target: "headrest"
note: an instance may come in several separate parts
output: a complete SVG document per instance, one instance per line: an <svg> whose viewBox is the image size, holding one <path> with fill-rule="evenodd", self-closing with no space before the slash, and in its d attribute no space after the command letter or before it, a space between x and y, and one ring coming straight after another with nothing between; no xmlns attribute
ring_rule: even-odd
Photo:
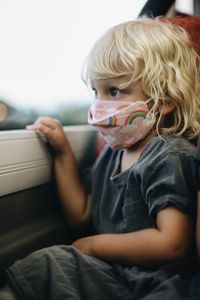
<svg viewBox="0 0 200 300"><path fill-rule="evenodd" d="M200 54L200 17L196 16L177 16L179 17L169 18L164 18L161 20L168 22L172 22L170 23L176 24L184 28L189 34L191 38L192 44L199 56Z"/></svg>

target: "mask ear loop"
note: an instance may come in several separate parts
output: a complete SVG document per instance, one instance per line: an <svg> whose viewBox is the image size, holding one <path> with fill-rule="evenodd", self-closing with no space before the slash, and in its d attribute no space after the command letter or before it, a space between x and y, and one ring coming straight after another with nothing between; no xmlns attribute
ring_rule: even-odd
<svg viewBox="0 0 200 300"><path fill-rule="evenodd" d="M158 113L158 111L156 111L157 107L155 104L155 102L153 98L152 97L150 98L146 101L145 102L146 106L147 104L148 110L147 117L151 117L152 114L156 116ZM148 104L152 101L154 101L154 103L150 108L149 110L149 105Z"/></svg>
<svg viewBox="0 0 200 300"><path fill-rule="evenodd" d="M149 102L153 101L154 103L150 108L148 111L147 115L148 116L146 117L150 119L154 117L155 118L155 122L154 127L155 128L158 135L159 136L160 136L159 129L159 124L161 120L162 116L163 115L159 114L158 109L158 105L156 105L154 98L150 97L152 98L150 98L145 102L147 105L149 109Z"/></svg>
<svg viewBox="0 0 200 300"><path fill-rule="evenodd" d="M159 105L156 105L154 102L154 104L150 110L149 113L153 113L156 117L156 124L155 124L156 126L155 127L157 134L160 138L164 140L163 136L161 134L161 130L159 129L162 128L162 121L163 116L162 112L159 112L158 109ZM164 100L162 100L163 102L164 104ZM152 100L154 100L153 97ZM161 127L160 126L161 124Z"/></svg>

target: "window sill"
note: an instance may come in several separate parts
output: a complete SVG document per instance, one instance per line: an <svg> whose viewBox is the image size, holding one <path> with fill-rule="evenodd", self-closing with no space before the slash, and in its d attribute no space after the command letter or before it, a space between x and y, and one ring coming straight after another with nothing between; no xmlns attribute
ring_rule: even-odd
<svg viewBox="0 0 200 300"><path fill-rule="evenodd" d="M0 158L1 156L0 165L0 196L5 195L36 186L47 183L51 180L52 166L52 158L46 143L35 133L25 130L12 130L8 131L4 131L0 132ZM64 127L65 132L73 149L78 162L83 160L87 150L89 145L94 144L96 133L94 129L87 125L79 126L70 126Z"/></svg>

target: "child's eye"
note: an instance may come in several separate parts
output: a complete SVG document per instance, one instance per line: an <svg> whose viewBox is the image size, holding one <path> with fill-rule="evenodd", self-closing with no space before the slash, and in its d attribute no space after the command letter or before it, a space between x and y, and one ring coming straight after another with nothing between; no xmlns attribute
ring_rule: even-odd
<svg viewBox="0 0 200 300"><path fill-rule="evenodd" d="M97 90L94 88L92 88L93 96L96 100L97 97Z"/></svg>
<svg viewBox="0 0 200 300"><path fill-rule="evenodd" d="M113 97L120 97L122 93L122 92L119 88L113 87L111 87L110 90L110 95Z"/></svg>

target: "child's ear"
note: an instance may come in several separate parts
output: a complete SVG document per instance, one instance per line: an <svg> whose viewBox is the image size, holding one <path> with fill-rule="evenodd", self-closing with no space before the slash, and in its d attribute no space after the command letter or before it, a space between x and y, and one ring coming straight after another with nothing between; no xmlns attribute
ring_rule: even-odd
<svg viewBox="0 0 200 300"><path fill-rule="evenodd" d="M176 105L175 101L169 99L162 102L164 103L159 107L159 112L163 114L161 115L165 115L164 116L168 114L174 110L176 106Z"/></svg>

